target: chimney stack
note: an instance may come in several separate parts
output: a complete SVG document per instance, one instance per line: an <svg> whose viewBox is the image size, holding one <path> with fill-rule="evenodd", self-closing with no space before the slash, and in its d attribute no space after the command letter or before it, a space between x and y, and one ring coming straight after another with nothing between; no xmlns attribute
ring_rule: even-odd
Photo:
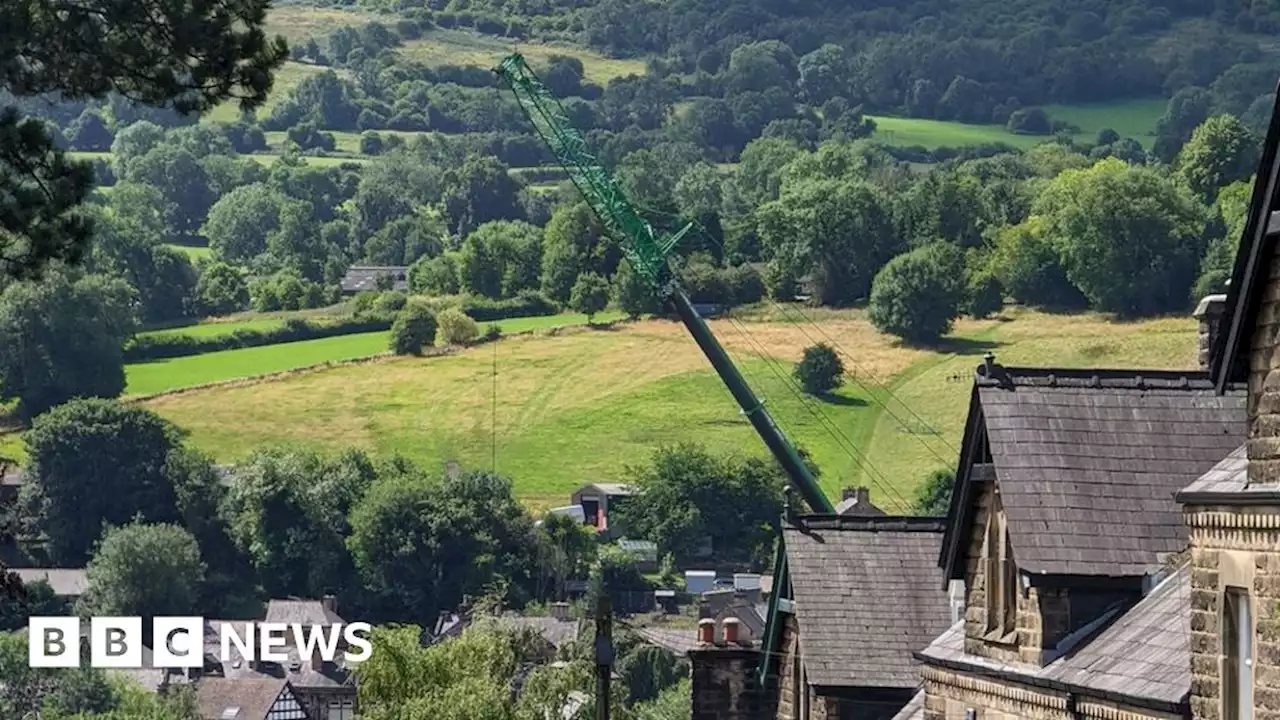
<svg viewBox="0 0 1280 720"><path fill-rule="evenodd" d="M1221 327L1221 323L1226 311L1226 294L1216 294L1207 296L1200 301L1193 314L1199 323L1198 344L1199 365L1201 370L1209 370L1213 352Z"/></svg>
<svg viewBox="0 0 1280 720"><path fill-rule="evenodd" d="M709 645L714 644L715 636L715 620L711 618L705 618L699 621L698 628L698 640L699 644Z"/></svg>
<svg viewBox="0 0 1280 720"><path fill-rule="evenodd" d="M336 605L336 596L331 594L327 594L322 597L321 602L323 608L330 613L337 614Z"/></svg>
<svg viewBox="0 0 1280 720"><path fill-rule="evenodd" d="M736 618L730 617L723 620L722 624L723 628L723 638L726 645L739 645L739 627L740 621Z"/></svg>
<svg viewBox="0 0 1280 720"><path fill-rule="evenodd" d="M322 671L323 666L323 660L320 653L319 646L313 648L310 660L311 669L316 672Z"/></svg>
<svg viewBox="0 0 1280 720"><path fill-rule="evenodd" d="M555 602L550 604L549 611L551 617L557 620L564 621L569 619L569 604L564 602Z"/></svg>

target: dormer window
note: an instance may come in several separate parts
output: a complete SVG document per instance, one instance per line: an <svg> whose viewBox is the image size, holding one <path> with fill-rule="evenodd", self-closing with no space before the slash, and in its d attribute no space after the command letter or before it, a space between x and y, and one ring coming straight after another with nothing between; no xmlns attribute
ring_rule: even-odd
<svg viewBox="0 0 1280 720"><path fill-rule="evenodd" d="M1016 568L1013 562L1010 550L1007 525L1003 513L994 505L988 519L984 549L987 618L986 633L1001 640L1015 631L1017 606L1016 589Z"/></svg>

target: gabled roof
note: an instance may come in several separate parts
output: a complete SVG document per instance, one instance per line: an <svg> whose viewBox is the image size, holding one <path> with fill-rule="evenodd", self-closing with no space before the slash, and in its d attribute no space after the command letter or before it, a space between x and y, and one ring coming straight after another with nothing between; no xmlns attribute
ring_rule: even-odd
<svg viewBox="0 0 1280 720"><path fill-rule="evenodd" d="M1266 485L1250 485L1248 481L1248 467L1247 446L1243 444L1194 482L1179 492L1175 498L1182 504L1244 505L1255 504L1280 504L1280 489Z"/></svg>
<svg viewBox="0 0 1280 720"><path fill-rule="evenodd" d="M205 677L197 685L197 703L201 717L207 720L265 720L270 709L289 684L285 680L265 677L235 678Z"/></svg>
<svg viewBox="0 0 1280 720"><path fill-rule="evenodd" d="M1190 625L1191 616L1189 567L1184 565L1163 580L1145 597L1116 620L1074 650L1043 667L1006 664L964 653L964 621L959 621L916 656L931 664L977 674L994 676L1034 686L1060 690L1065 686L1073 692L1167 710L1182 705L1190 690L1191 677Z"/></svg>
<svg viewBox="0 0 1280 720"><path fill-rule="evenodd" d="M346 624L344 620L333 610L326 606L323 600L290 598L288 599L273 599L269 600L264 622L324 626L336 624Z"/></svg>
<svg viewBox="0 0 1280 720"><path fill-rule="evenodd" d="M393 279L393 289L402 291L408 288L407 278L408 266L351 266L341 281L341 288L343 292L350 292L372 291L377 289L377 282L379 278L390 275Z"/></svg>
<svg viewBox="0 0 1280 720"><path fill-rule="evenodd" d="M797 518L783 529L806 672L812 685L824 687L891 688L916 688L919 683L918 669L910 653L924 647L950 624L951 610L935 561L941 545L943 525L940 518L817 515Z"/></svg>
<svg viewBox="0 0 1280 720"><path fill-rule="evenodd" d="M993 471L1007 519L1015 562L1033 580L1042 575L1137 577L1162 564L1164 557L1186 547L1187 533L1174 495L1241 444L1246 434L1245 392L1233 389L1223 395L1216 393L1206 373L1139 370L1077 370L1010 368L994 365L980 367L973 391L944 550L940 562L950 579L963 579L963 557L971 533L978 487ZM991 465L977 463L984 441L990 453Z"/></svg>
<svg viewBox="0 0 1280 720"><path fill-rule="evenodd" d="M633 486L617 483L590 483L577 488L573 493L574 496L586 492L596 492L609 497L623 497L633 495L638 490Z"/></svg>
<svg viewBox="0 0 1280 720"><path fill-rule="evenodd" d="M88 584L86 569L26 568L10 568L11 572L17 574L25 585L40 581L47 582L51 587L55 595L61 597L78 597L84 594Z"/></svg>
<svg viewBox="0 0 1280 720"><path fill-rule="evenodd" d="M1275 239L1280 232L1280 202L1280 154L1276 151L1280 142L1280 93L1277 93L1256 176L1248 216L1228 289L1225 324L1212 354L1211 369L1216 387L1222 392L1230 382L1244 382L1248 371L1246 358L1249 343L1261 304L1264 290L1269 278L1275 247Z"/></svg>

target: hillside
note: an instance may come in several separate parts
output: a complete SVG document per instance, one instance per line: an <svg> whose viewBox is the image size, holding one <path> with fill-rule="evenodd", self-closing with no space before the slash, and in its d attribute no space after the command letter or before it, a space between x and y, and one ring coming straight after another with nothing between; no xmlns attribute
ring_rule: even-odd
<svg viewBox="0 0 1280 720"><path fill-rule="evenodd" d="M679 324L650 320L607 330L582 330L510 339L437 358L397 359L345 366L257 383L242 383L152 398L144 404L191 432L193 443L223 461L234 461L266 443L312 446L330 451L352 444L429 463L457 459L469 466L488 467L496 453L498 471L513 478L518 495L535 507L561 503L576 485L591 479L615 479L661 444L693 439L721 452L765 452L727 393ZM1012 309L999 319L960 322L953 338L938 352L903 348L870 328L859 311L820 312L817 326L759 319L738 323L715 321L712 326L791 437L809 450L821 467L823 484L830 494L855 481L870 484L876 501L894 507L933 468L953 464L966 409L972 369L989 349L1005 364L1173 368L1194 366L1195 325L1191 319L1165 319L1117 325L1095 315L1052 316ZM826 336L850 354L850 381L832 398L817 404L875 469L866 471L799 401L774 371L787 373L805 345Z"/></svg>

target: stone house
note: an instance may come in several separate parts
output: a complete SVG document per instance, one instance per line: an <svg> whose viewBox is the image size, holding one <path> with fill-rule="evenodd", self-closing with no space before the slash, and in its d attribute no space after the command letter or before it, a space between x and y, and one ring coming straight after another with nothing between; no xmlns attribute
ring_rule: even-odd
<svg viewBox="0 0 1280 720"><path fill-rule="evenodd" d="M876 515L811 515L790 517L783 528L787 562L790 569L792 608L782 626L776 717L780 720L889 719L911 700L920 684L919 669L911 654L947 628L952 622L948 593L935 561L941 548L944 525L941 519Z"/></svg>
<svg viewBox="0 0 1280 720"><path fill-rule="evenodd" d="M223 678L207 678L197 685L197 707L203 720L314 720L317 716L309 714L299 701L286 679L258 678L234 680Z"/></svg>

